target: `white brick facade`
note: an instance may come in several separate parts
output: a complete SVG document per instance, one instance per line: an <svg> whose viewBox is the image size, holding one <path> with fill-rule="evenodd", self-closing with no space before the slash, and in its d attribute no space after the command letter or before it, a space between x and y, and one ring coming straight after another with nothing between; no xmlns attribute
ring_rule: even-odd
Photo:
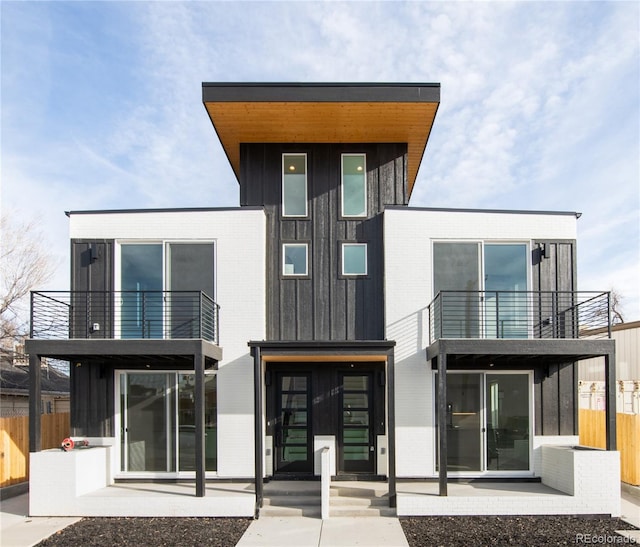
<svg viewBox="0 0 640 547"><path fill-rule="evenodd" d="M254 436L253 403L253 360L249 354L248 341L265 339L265 215L261 209L237 209L132 212L72 214L70 221L70 235L72 239L112 239L119 241L214 241L216 246L216 301L220 306L220 344L223 349L223 359L219 364L217 379L218 417L218 477L252 478L254 471L253 444Z"/></svg>
<svg viewBox="0 0 640 547"><path fill-rule="evenodd" d="M385 263L385 288L386 338L395 341L396 411L397 477L435 477L435 449L433 372L426 358L425 349L429 344L429 323L427 307L433 298L432 257L432 242L437 241L484 241L529 243L537 239L564 239L571 240L576 238L576 216L569 214L459 211L391 208L384 211ZM534 460L533 469L538 469Z"/></svg>

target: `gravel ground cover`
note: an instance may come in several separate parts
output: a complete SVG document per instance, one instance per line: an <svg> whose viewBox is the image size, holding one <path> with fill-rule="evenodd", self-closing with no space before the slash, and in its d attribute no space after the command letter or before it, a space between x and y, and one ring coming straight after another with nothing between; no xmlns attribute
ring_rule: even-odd
<svg viewBox="0 0 640 547"><path fill-rule="evenodd" d="M124 518L86 518L60 531L39 543L38 547L62 546L66 547L75 546L119 547L124 546L146 547L153 546L188 547L195 546L231 547L236 545L252 521L247 518Z"/></svg>
<svg viewBox="0 0 640 547"><path fill-rule="evenodd" d="M615 533L616 530L633 530L635 527L617 518L598 517L538 516L459 516L455 517L416 517L399 519L410 547L456 547L504 545L525 546L590 545L616 545L629 544L629 540Z"/></svg>
<svg viewBox="0 0 640 547"><path fill-rule="evenodd" d="M635 529L630 524L615 518L550 516L514 516L510 517L492 516L461 516L457 517L417 517L399 519L410 547L455 547L515 545L519 546L596 545L630 544L625 540L614 531ZM38 547L96 546L101 547L129 546L142 547L161 546L180 547L201 546L234 547L253 520L245 518L85 518L39 543Z"/></svg>

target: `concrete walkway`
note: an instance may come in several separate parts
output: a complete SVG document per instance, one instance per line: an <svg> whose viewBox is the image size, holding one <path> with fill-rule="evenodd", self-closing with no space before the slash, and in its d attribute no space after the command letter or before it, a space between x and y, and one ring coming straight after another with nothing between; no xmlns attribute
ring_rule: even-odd
<svg viewBox="0 0 640 547"><path fill-rule="evenodd" d="M63 528L80 520L76 517L28 517L29 507L28 494L22 494L15 497L4 499L0 502L0 546L5 547L32 547Z"/></svg>
<svg viewBox="0 0 640 547"><path fill-rule="evenodd" d="M263 517L253 521L237 545L239 547L314 547L371 546L406 547L408 544L398 519L391 517L332 517L327 520L305 517Z"/></svg>
<svg viewBox="0 0 640 547"><path fill-rule="evenodd" d="M318 518L298 517L263 517L252 522L239 543L239 547L300 546L330 546L334 547L353 546L374 546L383 545L391 547L408 545L398 519L391 517L333 517L324 521ZM2 500L0 504L0 546L5 547L31 547L58 531L80 520L79 518L63 517L28 517L28 494L22 494L15 497ZM622 492L622 518L640 529L640 488L630 492ZM622 533L626 536L632 538L640 543L640 531Z"/></svg>

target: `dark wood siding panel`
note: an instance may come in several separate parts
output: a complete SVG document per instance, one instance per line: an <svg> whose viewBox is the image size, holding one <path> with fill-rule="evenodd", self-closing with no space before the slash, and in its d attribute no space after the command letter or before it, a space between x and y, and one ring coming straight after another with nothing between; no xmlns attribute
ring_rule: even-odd
<svg viewBox="0 0 640 547"><path fill-rule="evenodd" d="M78 291L108 291L113 290L113 259L114 245L112 240L72 240L71 245L71 290Z"/></svg>
<svg viewBox="0 0 640 547"><path fill-rule="evenodd" d="M535 368L534 372L534 429L535 435L543 435L542 408L544 402L542 396L542 386L544 370L540 368Z"/></svg>
<svg viewBox="0 0 640 547"><path fill-rule="evenodd" d="M574 435L577 429L574 405L577 403L576 398L577 389L574 377L574 363L568 363L535 369L534 375L534 391L535 409L534 414L536 435Z"/></svg>
<svg viewBox="0 0 640 547"><path fill-rule="evenodd" d="M559 435L573 435L577 428L575 423L574 406L577 402L576 398L577 386L574 382L574 363L560 364L558 377L559 383Z"/></svg>
<svg viewBox="0 0 640 547"><path fill-rule="evenodd" d="M548 374L543 378L542 387L542 427L543 435L557 435L559 430L558 409L559 404L558 397L558 369L557 365L550 365L548 368Z"/></svg>
<svg viewBox="0 0 640 547"><path fill-rule="evenodd" d="M92 436L97 437L114 436L115 432L113 420L114 412L114 377L113 370L101 365L79 362L71 364L70 370L71 378L71 430L73 436Z"/></svg>
<svg viewBox="0 0 640 547"><path fill-rule="evenodd" d="M536 241L533 246L532 253L533 275L533 290L548 291L571 291L576 290L576 257L574 241ZM548 257L544 258L542 251L543 245L546 250Z"/></svg>
<svg viewBox="0 0 640 547"><path fill-rule="evenodd" d="M536 434L553 435L573 435L577 429L575 406L577 402L576 397L575 370L577 365L572 362L549 368L549 377L544 371L535 373L541 377L535 392L536 400ZM576 291L576 260L575 241L545 241L535 241L532 252L533 264L533 289L543 291ZM558 302L564 302L569 296L558 296ZM543 256L542 249L544 245L547 257ZM568 330L573 327L567 325Z"/></svg>
<svg viewBox="0 0 640 547"><path fill-rule="evenodd" d="M92 337L103 338L112 336L113 312L112 300L104 294L113 290L114 284L113 261L114 243L110 240L71 240L71 290L76 291L71 298L71 314L70 337ZM100 330L94 333L89 329L92 323L100 323ZM90 291L97 291L96 295L86 294Z"/></svg>
<svg viewBox="0 0 640 547"><path fill-rule="evenodd" d="M241 148L243 168L240 179L242 205L264 205L267 217L267 338L272 340L315 339L319 340L382 339L384 331L382 226L381 215L384 204L406 204L406 146L401 144L334 145L330 144L243 144ZM341 219L340 173L341 153L367 153L368 219ZM281 215L282 153L307 153L309 214L305 219L284 219ZM281 244L288 241L302 241L310 243L310 264L311 280L295 280L292 290L291 280L281 277ZM341 245L343 241L364 242L368 243L368 261L369 273L366 278L344 279L341 275Z"/></svg>

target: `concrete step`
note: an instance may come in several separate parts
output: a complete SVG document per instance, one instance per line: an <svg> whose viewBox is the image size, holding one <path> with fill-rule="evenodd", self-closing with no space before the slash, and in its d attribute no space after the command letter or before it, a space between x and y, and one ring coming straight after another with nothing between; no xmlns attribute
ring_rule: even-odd
<svg viewBox="0 0 640 547"><path fill-rule="evenodd" d="M273 517L286 517L293 516L316 517L321 517L321 508L319 504L316 506L301 506L297 507L277 506L264 505L260 510L260 516Z"/></svg>
<svg viewBox="0 0 640 547"><path fill-rule="evenodd" d="M330 517L375 517L379 516L390 517L396 517L396 508L385 507L381 506L377 507L340 506L330 505Z"/></svg>
<svg viewBox="0 0 640 547"><path fill-rule="evenodd" d="M279 495L277 496L273 496L265 497L263 502L265 506L297 507L300 506L319 506L321 503L321 496L285 496Z"/></svg>
<svg viewBox="0 0 640 547"><path fill-rule="evenodd" d="M358 507L388 507L388 498L384 497L373 498L361 497L331 496L330 499L330 506L333 507L351 506Z"/></svg>

